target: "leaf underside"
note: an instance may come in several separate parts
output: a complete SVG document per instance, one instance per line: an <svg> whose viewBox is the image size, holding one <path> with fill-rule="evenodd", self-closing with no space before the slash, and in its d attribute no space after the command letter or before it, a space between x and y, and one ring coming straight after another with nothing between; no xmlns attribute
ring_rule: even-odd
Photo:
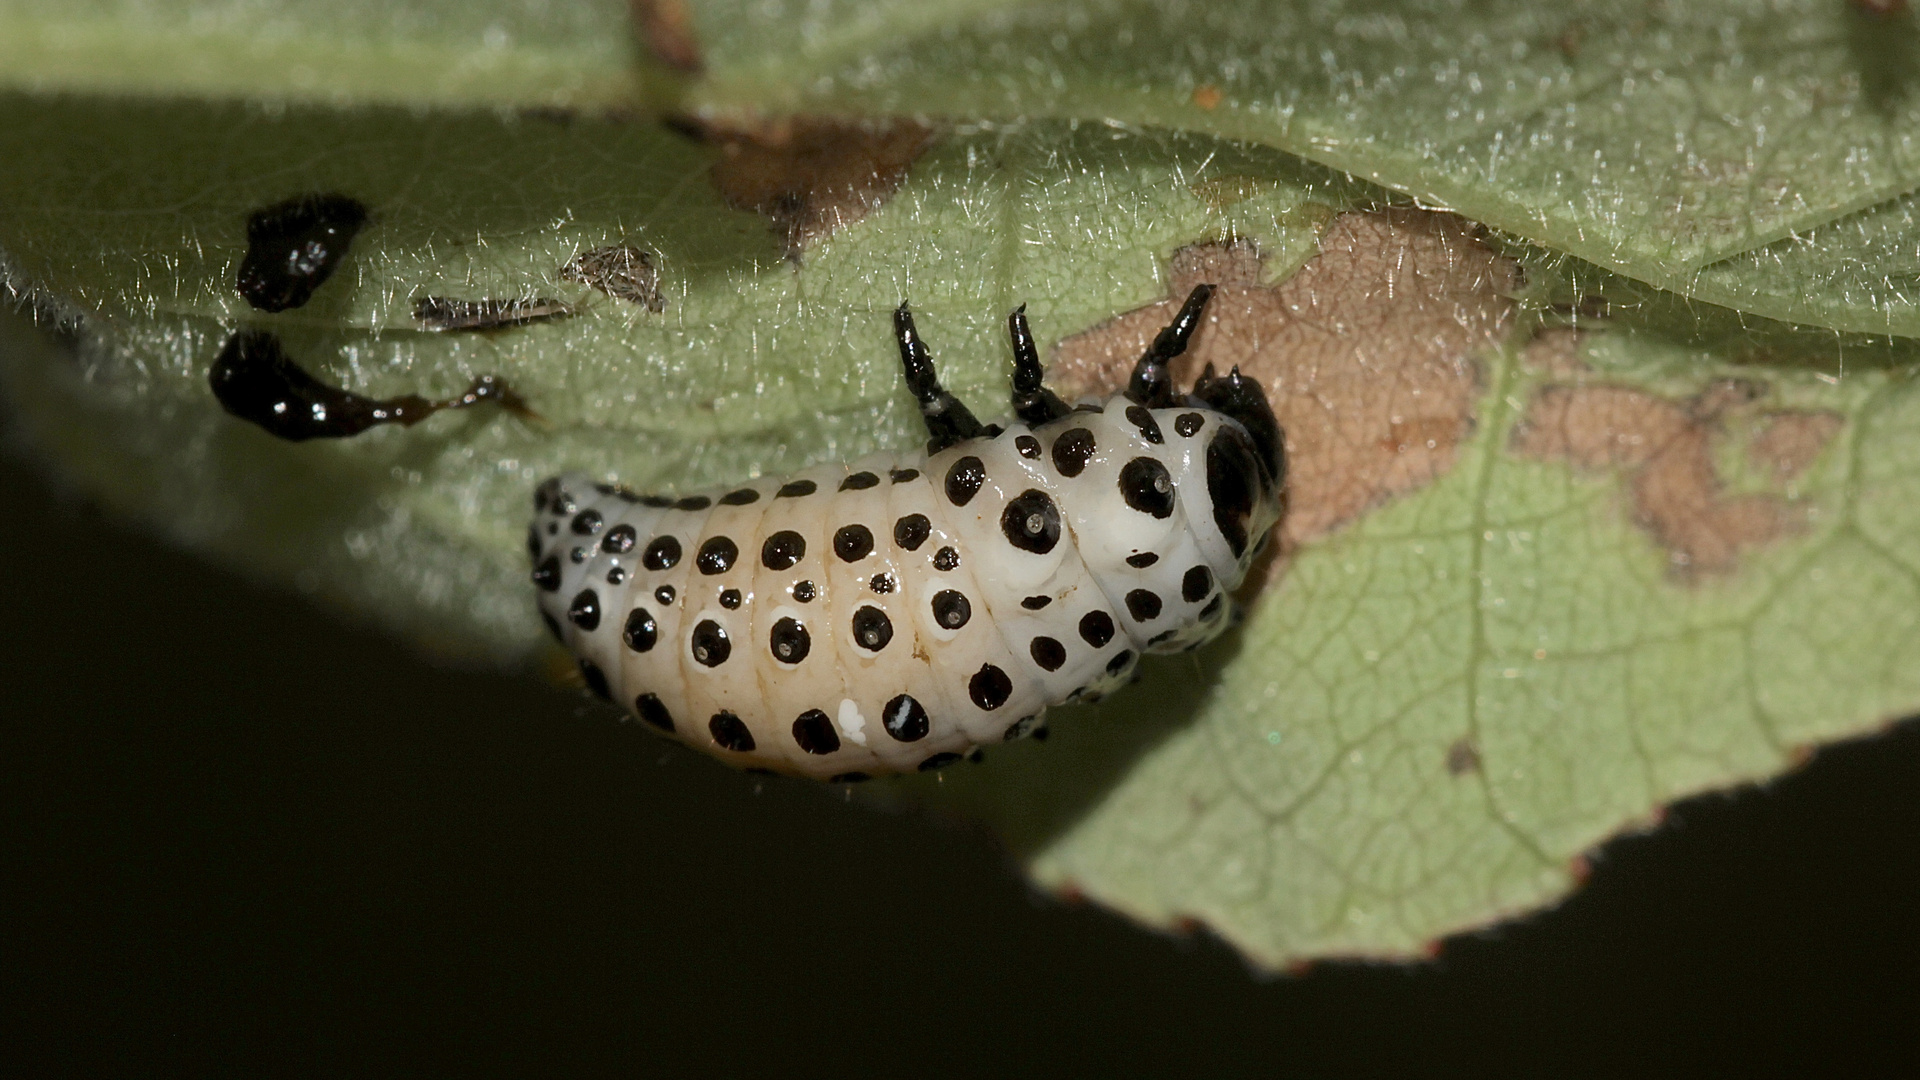
<svg viewBox="0 0 1920 1080"><path fill-rule="evenodd" d="M991 750L987 764L870 789L984 819L1049 887L1073 889L1157 925L1203 920L1263 965L1329 955L1409 956L1440 934L1541 905L1566 892L1579 854L1682 794L1775 775L1801 750L1920 708L1920 438L1912 372L1914 99L1900 79L1911 23L1866 24L1845 4L1548 7L1529 4L705 4L692 9L706 72L677 86L632 68L621 3L544 19L522 4L283 5L264 22L251 5L82 5L0 3L0 137L0 276L23 304L1 324L0 371L16 430L100 500L224 561L370 617L447 656L518 661L543 650L520 543L534 481L580 468L640 487L683 491L915 442L917 419L899 384L886 316L909 298L947 383L983 415L1005 410L1005 312L1024 302L1060 383L1093 390L1195 274L1227 283L1195 353L1259 371L1289 427L1297 486L1287 540L1237 631L1199 654L1150 660L1139 685L1098 708L1059 709L1048 742ZM895 190L875 190L804 242L712 180L729 151L600 109L649 92L699 111L908 113L943 118ZM344 440L286 444L221 412L206 383L215 354L239 328L268 329L314 375L362 394L450 396L487 373L507 380L539 417L480 406ZM304 192L345 192L373 209L344 266L306 306L269 316L233 291L250 211ZM424 330L413 312L422 297L564 299L573 316L481 334ZM600 293L558 271L580 252L619 243L649 251L660 273L664 311ZM1489 234L1413 207L1397 191L1497 227Z"/></svg>

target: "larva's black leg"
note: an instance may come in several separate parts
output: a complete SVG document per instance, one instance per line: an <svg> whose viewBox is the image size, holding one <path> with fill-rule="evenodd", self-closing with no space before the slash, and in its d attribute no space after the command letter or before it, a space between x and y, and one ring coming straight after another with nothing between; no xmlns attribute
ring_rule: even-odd
<svg viewBox="0 0 1920 1080"><path fill-rule="evenodd" d="M1008 324L1015 361L1012 383L1012 404L1019 419L1031 426L1037 426L1065 415L1072 410L1062 400L1043 386L1043 373L1037 348L1030 331L1023 304L1009 316Z"/></svg>
<svg viewBox="0 0 1920 1080"><path fill-rule="evenodd" d="M1190 338L1198 327L1201 315L1215 288L1213 284L1203 284L1195 287L1172 322L1163 328L1135 366L1126 395L1130 400L1150 408L1172 407L1178 403L1168 362L1185 352Z"/></svg>
<svg viewBox="0 0 1920 1080"><path fill-rule="evenodd" d="M936 453L959 442L984 435L984 427L960 400L940 386L928 351L918 335L907 304L903 302L894 314L894 324L908 387L916 398L929 433L928 454Z"/></svg>

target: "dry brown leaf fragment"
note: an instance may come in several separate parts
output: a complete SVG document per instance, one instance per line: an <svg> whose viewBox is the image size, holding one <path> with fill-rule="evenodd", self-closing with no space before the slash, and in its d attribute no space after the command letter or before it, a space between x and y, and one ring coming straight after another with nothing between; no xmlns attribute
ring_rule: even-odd
<svg viewBox="0 0 1920 1080"><path fill-rule="evenodd" d="M934 142L934 130L909 119L867 122L810 117L797 117L748 126L707 123L681 125L720 147L723 155L710 175L728 205L765 215L782 238L785 256L797 262L808 247L840 228L859 221L884 204L898 190L914 162Z"/></svg>
<svg viewBox="0 0 1920 1080"><path fill-rule="evenodd" d="M640 305L653 312L664 311L665 299L659 287L657 270L649 253L629 245L612 245L583 251L559 269L560 279L584 283L607 295Z"/></svg>
<svg viewBox="0 0 1920 1080"><path fill-rule="evenodd" d="M1583 470L1615 469L1624 473L1634 519L1667 551L1671 569L1683 579L1734 570L1740 551L1794 534L1804 527L1805 515L1786 500L1772 494L1728 493L1714 463L1712 439L1719 433L1722 415L1745 406L1766 392L1764 386L1745 380L1717 380L1691 399L1675 403L1638 389L1614 386L1549 385L1535 392L1510 443L1515 454L1535 460L1565 462Z"/></svg>
<svg viewBox="0 0 1920 1080"><path fill-rule="evenodd" d="M1210 281L1220 286L1190 350L1174 372L1184 382L1210 362L1222 371L1235 365L1262 384L1287 435L1289 511L1281 530L1286 549L1323 537L1375 506L1433 482L1452 466L1458 444L1470 433L1482 379L1475 356L1498 341L1511 322L1521 272L1517 264L1480 243L1473 223L1449 214L1399 208L1337 215L1321 238L1320 252L1284 283L1262 285L1262 259L1253 245L1244 241L1211 242L1183 248L1169 262L1169 298L1130 312L1058 343L1049 378L1066 396L1109 393L1123 385L1134 361L1193 285Z"/></svg>

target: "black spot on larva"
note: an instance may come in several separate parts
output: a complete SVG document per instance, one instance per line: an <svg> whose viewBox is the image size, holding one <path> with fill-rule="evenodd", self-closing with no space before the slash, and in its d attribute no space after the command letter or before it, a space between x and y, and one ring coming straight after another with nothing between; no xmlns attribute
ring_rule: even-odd
<svg viewBox="0 0 1920 1080"><path fill-rule="evenodd" d="M755 742L750 731L740 717L728 711L723 710L714 714L709 721L709 729L715 743L725 749L737 752L748 752L755 749Z"/></svg>
<svg viewBox="0 0 1920 1080"><path fill-rule="evenodd" d="M691 654L696 661L706 667L717 667L730 657L731 643L726 631L715 620L701 620L695 627L691 635Z"/></svg>
<svg viewBox="0 0 1920 1080"><path fill-rule="evenodd" d="M1172 514L1175 503L1174 487L1168 470L1158 460L1148 457L1138 457L1128 462L1121 470L1118 483L1125 502L1130 508L1164 520Z"/></svg>
<svg viewBox="0 0 1920 1080"><path fill-rule="evenodd" d="M605 675L596 665L589 661L583 659L578 662L578 668L589 690L603 700L611 700L611 691Z"/></svg>
<svg viewBox="0 0 1920 1080"><path fill-rule="evenodd" d="M561 571L557 556L550 555L532 571L532 580L541 590L549 592L557 591L561 581Z"/></svg>
<svg viewBox="0 0 1920 1080"><path fill-rule="evenodd" d="M1025 610L1034 611L1043 609L1050 605L1053 597L1045 595L1033 595L1022 598L1021 605Z"/></svg>
<svg viewBox="0 0 1920 1080"><path fill-rule="evenodd" d="M738 556L738 548L730 538L725 536L713 536L703 543L696 557L696 564L703 575L711 576L724 573L731 569Z"/></svg>
<svg viewBox="0 0 1920 1080"><path fill-rule="evenodd" d="M1248 526L1253 507L1259 466L1249 439L1236 429L1228 427L1222 430L1208 447L1206 459L1208 493L1212 504L1215 523L1236 558L1244 554L1248 543Z"/></svg>
<svg viewBox="0 0 1920 1080"><path fill-rule="evenodd" d="M1059 512L1052 499L1045 493L1035 489L1029 489L1009 502L1003 511L1001 525L1003 534L1012 545L1019 549L1038 554L1049 553L1057 544L1061 534L1061 522Z"/></svg>
<svg viewBox="0 0 1920 1080"><path fill-rule="evenodd" d="M893 637L893 628L890 619L882 609L871 606L862 606L856 610L851 621L854 643L861 648L871 652L877 652L885 648Z"/></svg>
<svg viewBox="0 0 1920 1080"><path fill-rule="evenodd" d="M627 571L619 565L613 565L608 568L605 579L610 586L618 586L624 583L627 577Z"/></svg>
<svg viewBox="0 0 1920 1080"><path fill-rule="evenodd" d="M969 455L956 460L948 469L944 484L946 497L956 507L966 505L978 493L986 478L984 465L980 458Z"/></svg>
<svg viewBox="0 0 1920 1080"><path fill-rule="evenodd" d="M1096 450L1096 442L1092 432L1085 428L1074 428L1062 434L1055 440L1052 451L1052 458L1055 468L1063 477L1076 477L1084 471Z"/></svg>
<svg viewBox="0 0 1920 1080"><path fill-rule="evenodd" d="M1116 675L1126 669L1128 665L1132 663L1134 656L1131 650L1123 650L1112 658L1106 666L1106 670L1109 675Z"/></svg>
<svg viewBox="0 0 1920 1080"><path fill-rule="evenodd" d="M952 752L942 752L931 756L920 763L916 769L921 772L934 771L948 766L960 760L962 755Z"/></svg>
<svg viewBox="0 0 1920 1080"><path fill-rule="evenodd" d="M960 557L958 552L950 546L942 546L930 560L936 569L944 572L954 570L960 563Z"/></svg>
<svg viewBox="0 0 1920 1080"><path fill-rule="evenodd" d="M589 508L579 512L573 519L571 523L571 529L576 535L589 536L596 534L602 527L604 523L602 515L596 510Z"/></svg>
<svg viewBox="0 0 1920 1080"><path fill-rule="evenodd" d="M817 489L817 484L811 480L796 480L785 484L777 491L776 498L795 498L813 494Z"/></svg>
<svg viewBox="0 0 1920 1080"><path fill-rule="evenodd" d="M1041 446L1038 440L1030 435L1021 435L1016 437L1015 444L1017 451L1022 457L1030 459L1038 459L1041 455Z"/></svg>
<svg viewBox="0 0 1920 1080"><path fill-rule="evenodd" d="M657 695L650 693L639 694L635 701L635 711L639 718L662 731L672 733L675 729L671 714Z"/></svg>
<svg viewBox="0 0 1920 1080"><path fill-rule="evenodd" d="M829 778L828 783L858 783L870 780L872 776L862 772L852 771L833 775Z"/></svg>
<svg viewBox="0 0 1920 1080"><path fill-rule="evenodd" d="M811 580L804 580L795 584L792 591L793 598L800 603L809 603L817 597L817 588Z"/></svg>
<svg viewBox="0 0 1920 1080"><path fill-rule="evenodd" d="M1027 736L1033 729L1039 718L1038 715L1030 715L1021 718L1010 725L1003 734L1003 741L1012 742Z"/></svg>
<svg viewBox="0 0 1920 1080"><path fill-rule="evenodd" d="M637 540L637 533L633 526L621 523L610 530L601 542L601 550L607 554L624 555L631 551Z"/></svg>
<svg viewBox="0 0 1920 1080"><path fill-rule="evenodd" d="M1199 614L1199 618L1203 621L1211 619L1221 608L1226 594L1222 593L1215 596L1202 610Z"/></svg>
<svg viewBox="0 0 1920 1080"><path fill-rule="evenodd" d="M895 740L903 742L913 742L925 737L930 732L930 718L925 708L911 695L901 694L888 701L882 711L882 722L884 730Z"/></svg>
<svg viewBox="0 0 1920 1080"><path fill-rule="evenodd" d="M802 623L790 617L781 617L772 627L769 638L770 651L776 660L789 664L797 664L806 658L810 651L810 634Z"/></svg>
<svg viewBox="0 0 1920 1080"><path fill-rule="evenodd" d="M1143 569L1154 565L1159 560L1156 552L1141 552L1127 557L1125 561L1131 567L1138 569Z"/></svg>
<svg viewBox="0 0 1920 1080"><path fill-rule="evenodd" d="M723 589L718 598L719 605L728 610L738 610L743 602L743 597L739 589Z"/></svg>
<svg viewBox="0 0 1920 1080"><path fill-rule="evenodd" d="M558 533L558 523L549 523L546 528L546 532L550 537Z"/></svg>
<svg viewBox="0 0 1920 1080"><path fill-rule="evenodd" d="M534 504L537 512L545 510L548 504L560 490L560 480L556 477L552 477L538 485L534 494Z"/></svg>
<svg viewBox="0 0 1920 1080"><path fill-rule="evenodd" d="M690 511L706 509L711 505L711 499L704 495L696 495L678 499L672 504L672 508L684 511Z"/></svg>
<svg viewBox="0 0 1920 1080"><path fill-rule="evenodd" d="M1083 640L1095 648L1103 647L1113 638L1116 628L1111 616L1103 610L1093 610L1084 615L1078 625L1078 631Z"/></svg>
<svg viewBox="0 0 1920 1080"><path fill-rule="evenodd" d="M895 588L895 582L892 576L884 573L875 575L869 583L869 587L872 592L883 595L892 593Z"/></svg>
<svg viewBox="0 0 1920 1080"><path fill-rule="evenodd" d="M656 620L648 610L643 608L635 608L627 615L622 634L622 639L627 647L636 652L650 652L657 642L658 628Z"/></svg>
<svg viewBox="0 0 1920 1080"><path fill-rule="evenodd" d="M571 549L569 553L569 559L572 563L577 565L585 562L587 557L587 552L585 548L576 546Z"/></svg>
<svg viewBox="0 0 1920 1080"><path fill-rule="evenodd" d="M539 532L537 526L530 525L527 535L526 544L530 558L537 559L541 553L542 545Z"/></svg>
<svg viewBox="0 0 1920 1080"><path fill-rule="evenodd" d="M665 496L654 494L640 495L637 499L639 504L651 508L660 509L667 508L673 505L674 500Z"/></svg>
<svg viewBox="0 0 1920 1080"><path fill-rule="evenodd" d="M896 484L910 482L918 478L920 474L917 469L908 468L904 469L892 469L889 473L889 478L891 482Z"/></svg>
<svg viewBox="0 0 1920 1080"><path fill-rule="evenodd" d="M1147 643L1150 648L1161 644L1177 636L1180 632L1180 628L1172 628L1164 631L1151 637Z"/></svg>
<svg viewBox="0 0 1920 1080"><path fill-rule="evenodd" d="M931 601L931 608L937 624L945 629L957 629L966 625L971 616L971 605L966 596L956 590L942 590L934 595Z"/></svg>
<svg viewBox="0 0 1920 1080"><path fill-rule="evenodd" d="M1180 436L1191 437L1197 434L1204 427L1204 416L1196 411L1179 414L1175 421L1175 429Z"/></svg>
<svg viewBox="0 0 1920 1080"><path fill-rule="evenodd" d="M810 710L801 714L792 724L792 731L796 744L806 753L817 755L831 754L840 748L841 743L833 724L827 714L819 710Z"/></svg>
<svg viewBox="0 0 1920 1080"><path fill-rule="evenodd" d="M1104 407L1100 404L1093 402L1082 402L1074 406L1072 411L1095 414L1100 414L1104 413Z"/></svg>
<svg viewBox="0 0 1920 1080"><path fill-rule="evenodd" d="M601 616L600 602L597 593L591 589L586 589L577 594L569 605L568 619L582 630L589 631L596 629L599 624Z"/></svg>
<svg viewBox="0 0 1920 1080"><path fill-rule="evenodd" d="M657 601L665 606L673 603L677 594L673 586L669 585L661 585L656 589L654 594Z"/></svg>
<svg viewBox="0 0 1920 1080"><path fill-rule="evenodd" d="M797 564L805 556L806 546L804 537L796 531L783 530L772 534L763 543L761 555L762 565L771 570L786 570Z"/></svg>
<svg viewBox="0 0 1920 1080"><path fill-rule="evenodd" d="M1037 636L1030 642L1030 654L1037 665L1048 672L1058 671L1064 664L1067 657L1065 646L1056 639L1045 636Z"/></svg>
<svg viewBox="0 0 1920 1080"><path fill-rule="evenodd" d="M854 524L845 526L836 531L833 540L833 547L836 554L842 561L850 563L866 557L873 551L874 543L872 533L865 525Z"/></svg>
<svg viewBox="0 0 1920 1080"><path fill-rule="evenodd" d="M984 665L970 678L968 688L970 698L982 710L991 711L1005 705L1013 690L1011 679L1002 669L990 663Z"/></svg>
<svg viewBox="0 0 1920 1080"><path fill-rule="evenodd" d="M862 471L848 475L840 484L838 490L842 491L857 490L866 490L879 485L879 477L872 472Z"/></svg>
<svg viewBox="0 0 1920 1080"><path fill-rule="evenodd" d="M1125 602L1130 615L1137 621L1142 622L1150 621L1160 615L1163 604L1158 594L1148 589L1135 589L1128 592L1125 597Z"/></svg>
<svg viewBox="0 0 1920 1080"><path fill-rule="evenodd" d="M1149 410L1141 405L1129 405L1123 414L1139 431L1143 439L1150 444L1162 444L1164 440L1163 433Z"/></svg>
<svg viewBox="0 0 1920 1080"><path fill-rule="evenodd" d="M271 313L303 306L336 269L369 214L364 203L339 194L306 194L260 209L249 215L247 227L248 247L237 273L236 290L252 307Z"/></svg>
<svg viewBox="0 0 1920 1080"><path fill-rule="evenodd" d="M562 488L554 500L552 508L554 515L561 517L565 517L574 513L576 509L576 504L570 494Z"/></svg>
<svg viewBox="0 0 1920 1080"><path fill-rule="evenodd" d="M677 565L682 556L682 548L677 538L669 535L657 537L650 542L643 553L642 562L647 569L654 571L664 571Z"/></svg>
<svg viewBox="0 0 1920 1080"><path fill-rule="evenodd" d="M556 640L564 642L563 631L558 621L544 611L540 613L543 623L547 629Z"/></svg>
<svg viewBox="0 0 1920 1080"><path fill-rule="evenodd" d="M911 514L899 518L894 525L893 536L896 546L908 551L917 550L931 534L931 523L926 516L919 514Z"/></svg>
<svg viewBox="0 0 1920 1080"><path fill-rule="evenodd" d="M1205 598L1212 588L1214 576L1206 565L1196 565L1186 572L1182 580L1182 598L1189 603L1196 603Z"/></svg>
<svg viewBox="0 0 1920 1080"><path fill-rule="evenodd" d="M748 505L755 502L760 498L760 494L757 490L749 488L735 490L724 495L718 500L721 505L734 506Z"/></svg>

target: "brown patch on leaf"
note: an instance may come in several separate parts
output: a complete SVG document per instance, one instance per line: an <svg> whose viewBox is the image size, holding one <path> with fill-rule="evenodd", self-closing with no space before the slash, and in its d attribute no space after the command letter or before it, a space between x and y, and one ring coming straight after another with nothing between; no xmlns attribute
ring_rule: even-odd
<svg viewBox="0 0 1920 1080"><path fill-rule="evenodd" d="M1757 467L1771 472L1777 481L1784 484L1798 478L1814 461L1843 426L1844 418L1838 413L1826 411L1780 411L1763 418L1763 427L1748 446L1749 459Z"/></svg>
<svg viewBox="0 0 1920 1080"><path fill-rule="evenodd" d="M1194 285L1210 281L1220 286L1188 353L1175 366L1176 377L1187 381L1208 362L1223 371L1236 365L1263 385L1287 437L1289 512L1281 530L1285 549L1320 538L1386 500L1430 484L1453 465L1457 445L1471 430L1481 376L1473 357L1504 333L1514 308L1509 295L1520 283L1519 267L1478 242L1473 224L1453 215L1410 209L1339 214L1321 238L1320 253L1284 283L1261 285L1261 257L1251 244L1239 241L1200 244L1177 251L1170 264L1169 297L1059 342L1049 378L1062 394L1107 394L1124 385L1133 363Z"/></svg>
<svg viewBox="0 0 1920 1080"><path fill-rule="evenodd" d="M1587 334L1568 326L1546 327L1536 334L1521 351L1520 357L1522 364L1531 369L1559 379L1574 379L1587 374L1592 370L1580 356L1580 350Z"/></svg>
<svg viewBox="0 0 1920 1080"><path fill-rule="evenodd" d="M685 73L696 74L703 70L704 64L690 13L684 0L629 0L630 18L640 41L655 58L668 66Z"/></svg>
<svg viewBox="0 0 1920 1080"><path fill-rule="evenodd" d="M698 134L721 148L725 157L713 168L712 179L728 205L767 216L782 239L786 257L797 262L807 247L838 229L858 221L885 203L901 185L914 161L935 141L932 128L906 120L867 123L796 116L747 128L704 125Z"/></svg>
<svg viewBox="0 0 1920 1080"><path fill-rule="evenodd" d="M1470 736L1462 736L1448 747L1445 757L1445 766L1449 775L1456 777L1481 770L1482 760L1475 744Z"/></svg>
<svg viewBox="0 0 1920 1080"><path fill-rule="evenodd" d="M560 279L584 283L612 297L629 301L656 313L664 310L665 299L659 288L658 275L651 256L646 252L628 245L616 245L591 249L581 253L559 269Z"/></svg>
<svg viewBox="0 0 1920 1080"><path fill-rule="evenodd" d="M1740 551L1795 533L1804 521L1785 500L1769 494L1727 494L1713 462L1712 445L1721 415L1752 402L1765 388L1745 380L1719 380L1688 401L1672 402L1639 390L1621 387L1550 385L1536 392L1511 440L1515 454L1537 460L1565 461L1580 469L1624 471L1635 520L1667 549L1671 566L1682 578L1733 570Z"/></svg>
<svg viewBox="0 0 1920 1080"><path fill-rule="evenodd" d="M1192 102L1199 108L1206 111L1211 111L1218 107L1223 99L1221 91L1216 87L1210 84L1202 84L1194 89L1192 93Z"/></svg>

